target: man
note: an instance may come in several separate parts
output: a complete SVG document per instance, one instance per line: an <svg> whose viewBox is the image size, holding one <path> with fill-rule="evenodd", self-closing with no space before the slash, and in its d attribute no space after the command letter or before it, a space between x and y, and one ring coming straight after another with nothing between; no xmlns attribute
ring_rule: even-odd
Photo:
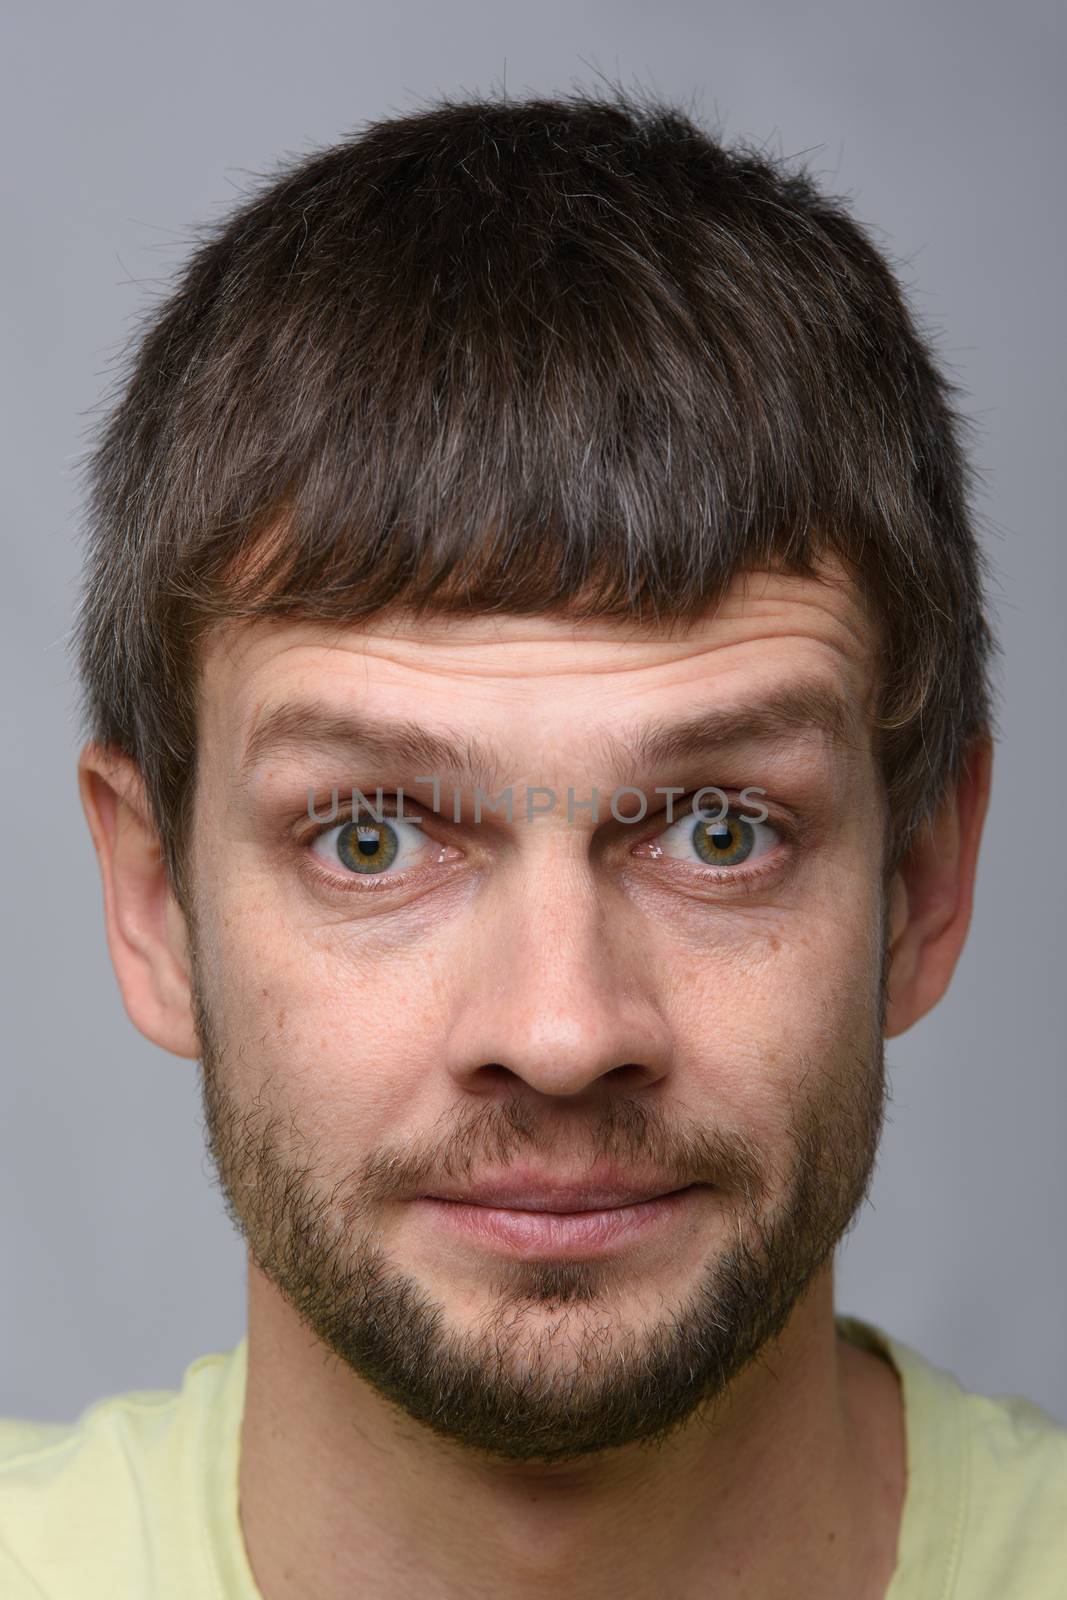
<svg viewBox="0 0 1067 1600"><path fill-rule="evenodd" d="M883 1046L943 995L965 938L990 773L989 634L952 393L911 320L890 269L842 206L761 155L723 148L669 107L578 97L557 101L448 103L378 125L281 173L204 240L148 328L91 457L89 558L77 639L91 738L80 758L81 795L102 870L108 942L129 1017L157 1045L202 1064L206 1131L228 1212L248 1244L248 1337L188 1367L180 1390L110 1397L68 1426L8 1422L0 1470L4 1595L266 1597L817 1597L821 1600L1048 1597L1067 1594L1067 1431L1030 1403L972 1395L884 1331L833 1313L833 1253L869 1187L884 1106Z"/></svg>

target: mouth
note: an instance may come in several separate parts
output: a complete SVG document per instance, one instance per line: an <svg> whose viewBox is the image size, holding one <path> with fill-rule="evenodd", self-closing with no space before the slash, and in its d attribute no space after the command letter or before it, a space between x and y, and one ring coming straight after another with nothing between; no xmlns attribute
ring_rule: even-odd
<svg viewBox="0 0 1067 1600"><path fill-rule="evenodd" d="M615 1209L664 1197L691 1185L681 1185L672 1179L652 1178L643 1181L617 1173L588 1174L572 1179L555 1178L528 1172L463 1184L438 1186L419 1197L494 1208L568 1214Z"/></svg>
<svg viewBox="0 0 1067 1600"><path fill-rule="evenodd" d="M625 1247L684 1217L708 1186L697 1182L675 1188L662 1180L643 1183L616 1180L567 1182L513 1178L508 1181L483 1182L425 1193L414 1201L428 1219L475 1242L527 1258L585 1258Z"/></svg>

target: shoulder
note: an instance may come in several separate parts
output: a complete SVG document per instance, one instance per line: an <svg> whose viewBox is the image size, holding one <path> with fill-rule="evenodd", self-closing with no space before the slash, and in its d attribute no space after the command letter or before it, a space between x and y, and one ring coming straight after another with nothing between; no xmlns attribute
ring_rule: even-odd
<svg viewBox="0 0 1067 1600"><path fill-rule="evenodd" d="M967 1390L951 1372L932 1363L904 1342L857 1318L841 1318L838 1325L846 1336L890 1358L901 1379L908 1457L908 1485L901 1531L898 1574L891 1600L925 1594L972 1600L1061 1600L1067 1595L1067 1427L1034 1402L1017 1395L987 1395Z"/></svg>
<svg viewBox="0 0 1067 1600"><path fill-rule="evenodd" d="M205 1396L230 1356L215 1354L198 1358L185 1369L181 1388L131 1390L92 1401L72 1422L57 1422L26 1418L0 1417L0 1507L6 1496L25 1484L39 1485L54 1481L90 1459L97 1464L132 1440L147 1452L164 1440L179 1414Z"/></svg>
<svg viewBox="0 0 1067 1600"><path fill-rule="evenodd" d="M981 1580L999 1595L1067 1595L1067 1428L1040 1407L1021 1396L986 1396L962 1390L960 1400L967 1480L966 1518L961 1532L961 1577Z"/></svg>
<svg viewBox="0 0 1067 1600"><path fill-rule="evenodd" d="M944 1452L953 1446L959 1449L963 1488L967 1495L972 1520L1017 1508L1033 1532L1041 1517L1055 1508L1058 1536L1067 1541L1067 1426L1038 1404L1018 1394L989 1395L968 1390L953 1373L929 1361L901 1341L885 1337L895 1363L903 1375L906 1398L917 1415L914 1420L942 1437Z"/></svg>
<svg viewBox="0 0 1067 1600"><path fill-rule="evenodd" d="M178 1531L178 1522L194 1486L190 1482L233 1353L202 1356L186 1368L180 1389L132 1390L95 1401L70 1423L0 1417L0 1593L15 1600L41 1595L90 1599L120 1593L155 1593L151 1576L165 1546Z"/></svg>

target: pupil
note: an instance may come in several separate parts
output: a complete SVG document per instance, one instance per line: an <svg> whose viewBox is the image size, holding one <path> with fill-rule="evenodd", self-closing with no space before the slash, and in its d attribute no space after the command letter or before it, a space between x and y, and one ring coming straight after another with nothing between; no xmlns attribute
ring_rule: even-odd
<svg viewBox="0 0 1067 1600"><path fill-rule="evenodd" d="M707 829L707 836L710 842L716 849L725 849L730 846L732 839L732 832L727 825L721 823Z"/></svg>
<svg viewBox="0 0 1067 1600"><path fill-rule="evenodd" d="M358 849L364 855L374 855L380 847L378 839L368 839L360 838L358 841Z"/></svg>

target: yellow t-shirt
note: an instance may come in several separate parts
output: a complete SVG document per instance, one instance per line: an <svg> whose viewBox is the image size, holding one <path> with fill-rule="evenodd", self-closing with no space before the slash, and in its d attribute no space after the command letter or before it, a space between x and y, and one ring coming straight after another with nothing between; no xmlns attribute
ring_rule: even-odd
<svg viewBox="0 0 1067 1600"><path fill-rule="evenodd" d="M237 1514L237 1471L248 1340L244 1337L231 1352L202 1356L186 1367L181 1390L133 1391L92 1403L72 1424L0 1419L0 1597L12 1600L262 1600L250 1569ZM847 1338L887 1355L900 1373L905 1409L908 1479L896 1570L885 1600L1067 1600L1067 1430L1034 1404L1018 1398L989 1398L964 1391L955 1378L865 1321L839 1315L838 1328Z"/></svg>

